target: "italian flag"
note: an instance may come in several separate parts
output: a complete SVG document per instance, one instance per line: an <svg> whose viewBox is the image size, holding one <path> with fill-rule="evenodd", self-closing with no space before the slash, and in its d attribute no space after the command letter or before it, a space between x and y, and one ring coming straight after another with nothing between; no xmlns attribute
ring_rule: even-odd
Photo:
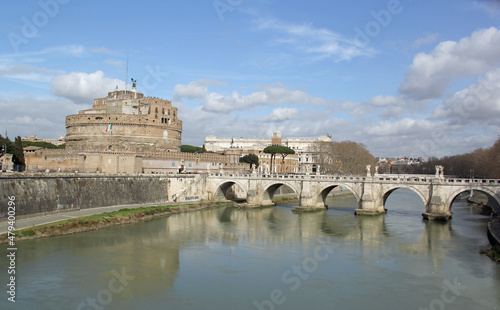
<svg viewBox="0 0 500 310"><path fill-rule="evenodd" d="M106 129L106 132L110 132L112 129L112 124L109 124Z"/></svg>

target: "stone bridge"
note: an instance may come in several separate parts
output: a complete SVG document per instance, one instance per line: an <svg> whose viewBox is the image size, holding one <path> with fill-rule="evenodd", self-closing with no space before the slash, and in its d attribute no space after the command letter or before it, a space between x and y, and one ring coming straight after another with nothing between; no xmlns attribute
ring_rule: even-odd
<svg viewBox="0 0 500 310"><path fill-rule="evenodd" d="M293 210L308 211L326 209L325 200L331 190L339 186L352 192L358 203L358 208L354 213L362 215L374 215L386 212L385 203L390 194L397 189L403 188L411 190L421 198L425 205L425 211L422 215L425 219L434 220L447 220L452 216L451 207L453 201L459 194L473 190L484 193L489 198L488 205L500 210L500 179L471 179L449 178L445 177L442 172L435 175L420 175L406 176L388 175L346 176L324 175L273 175L252 173L244 175L230 174L211 174L207 176L206 183L207 196L211 199L224 198L233 186L237 186L243 192L248 204L264 206L273 204L272 199L276 191L280 186L285 185L293 189L299 198L299 206Z"/></svg>

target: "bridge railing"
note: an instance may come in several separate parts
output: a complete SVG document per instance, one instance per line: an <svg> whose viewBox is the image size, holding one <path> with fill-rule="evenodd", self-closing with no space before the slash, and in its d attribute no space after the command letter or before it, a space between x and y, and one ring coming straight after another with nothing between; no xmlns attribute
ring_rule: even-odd
<svg viewBox="0 0 500 310"><path fill-rule="evenodd" d="M476 184L481 185L490 184L497 185L495 184L500 184L500 179L470 179L454 178L445 179L445 181L448 183L469 184Z"/></svg>
<svg viewBox="0 0 500 310"><path fill-rule="evenodd" d="M346 176L324 175L316 175L294 174L245 174L223 173L213 173L209 175L216 177L247 178L271 179L292 180L320 180L351 181L363 182L367 177L359 176Z"/></svg>
<svg viewBox="0 0 500 310"><path fill-rule="evenodd" d="M215 173L212 173L210 176L218 177L243 178L247 179L252 178L266 179L297 180L314 180L337 181L363 182L368 180L377 182L390 183L398 182L399 183L420 183L418 182L426 183L435 182L450 183L462 185L462 184L493 185L500 185L500 179L475 179L453 178L437 178L433 175L424 175L420 176L416 175L409 176L393 175L376 175L372 177L350 175L346 176L336 175L323 175L287 174L264 174L260 173L256 174Z"/></svg>

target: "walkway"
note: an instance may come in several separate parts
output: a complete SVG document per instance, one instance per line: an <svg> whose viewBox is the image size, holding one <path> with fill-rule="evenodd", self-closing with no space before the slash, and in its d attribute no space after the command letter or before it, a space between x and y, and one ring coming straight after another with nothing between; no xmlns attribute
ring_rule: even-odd
<svg viewBox="0 0 500 310"><path fill-rule="evenodd" d="M181 203L166 203L157 202L159 203L138 204L124 205L120 205L96 208L75 210L75 211L60 212L16 219L15 226L16 229L23 229L29 227L40 225L47 224L69 219L82 217L90 215L98 214L108 212L117 211L121 209L131 209L135 208L157 206L183 204ZM7 233L8 226L7 219L0 220L0 234L4 234Z"/></svg>

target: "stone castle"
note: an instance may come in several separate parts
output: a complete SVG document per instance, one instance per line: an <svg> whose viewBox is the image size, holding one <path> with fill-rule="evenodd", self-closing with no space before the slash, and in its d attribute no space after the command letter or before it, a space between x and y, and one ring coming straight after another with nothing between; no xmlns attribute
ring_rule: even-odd
<svg viewBox="0 0 500 310"><path fill-rule="evenodd" d="M161 174L185 172L189 173L226 171L231 173L241 171L248 165L239 163L238 154L228 154L231 152L197 154L180 152L182 129L182 122L178 117L178 109L168 100L152 97L147 97L136 91L135 82L131 91L115 89L113 92L109 92L107 97L95 99L92 108L66 117L66 149L52 150L33 147L25 149L26 171L100 173L122 173L131 174L146 173Z"/></svg>
<svg viewBox="0 0 500 310"><path fill-rule="evenodd" d="M116 90L108 93L108 97L95 99L92 109L82 110L78 114L66 116L66 146L67 150L118 151L144 152L153 151L179 151L181 144L182 121L178 119L178 112L176 107L172 106L171 101L150 97L145 97L133 87L132 91Z"/></svg>
<svg viewBox="0 0 500 310"><path fill-rule="evenodd" d="M178 117L178 109L168 100L152 97L147 97L136 91L135 80L131 91L116 89L105 97L95 99L91 108L66 117L66 149L52 150L33 147L25 148L26 171L100 173L124 173L128 174L149 173L157 174L176 173L224 172L235 173L246 172L250 169L248 164L239 163L239 157L248 154L256 154L259 158L259 173L300 173L317 172L313 154L308 150L311 143L318 141L332 140L328 137L321 137L315 140L299 139L281 139L281 132L273 132L273 139L226 139L210 136L205 139L206 149L211 153L180 153L182 129L182 122ZM262 152L267 145L286 145L295 150L297 154L288 156L284 162L276 160L274 164L270 162L270 155Z"/></svg>

